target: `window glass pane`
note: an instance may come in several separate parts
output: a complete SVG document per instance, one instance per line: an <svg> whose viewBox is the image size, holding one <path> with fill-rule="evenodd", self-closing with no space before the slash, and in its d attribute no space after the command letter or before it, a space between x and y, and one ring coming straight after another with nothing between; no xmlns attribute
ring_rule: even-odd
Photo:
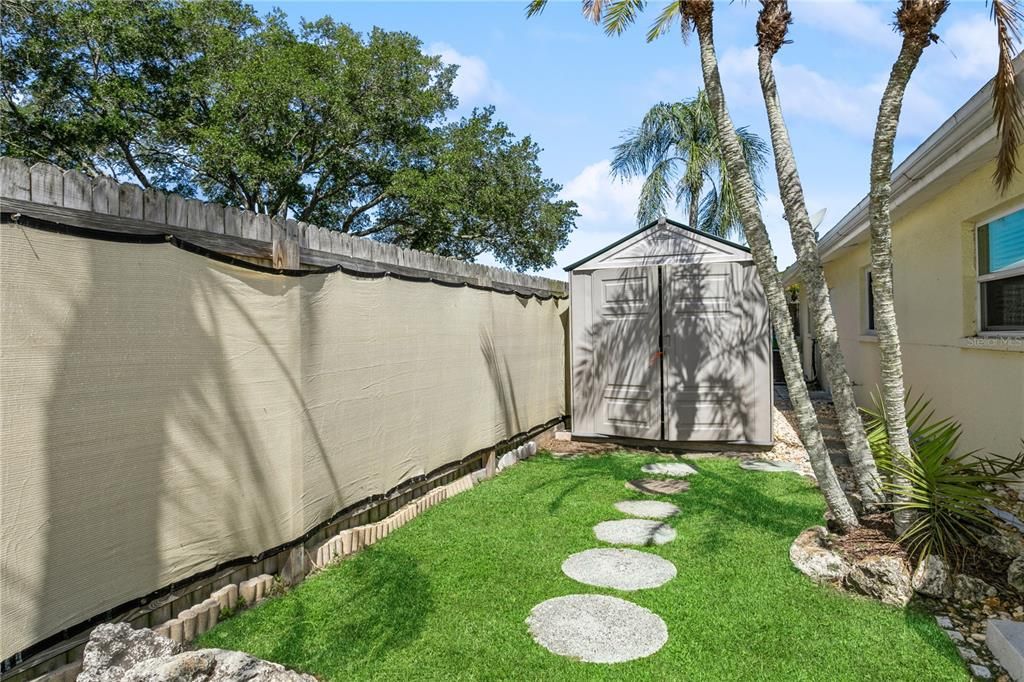
<svg viewBox="0 0 1024 682"><path fill-rule="evenodd" d="M1024 210L1022 210L989 223L986 230L979 231L979 252L982 257L982 274L995 272L1017 266L1024 266Z"/></svg>
<svg viewBox="0 0 1024 682"><path fill-rule="evenodd" d="M875 311L872 274L869 269L866 274L867 317L867 330L872 331L876 330L875 323Z"/></svg>
<svg viewBox="0 0 1024 682"><path fill-rule="evenodd" d="M1024 329L1024 276L1017 276L983 283L983 289L986 329Z"/></svg>

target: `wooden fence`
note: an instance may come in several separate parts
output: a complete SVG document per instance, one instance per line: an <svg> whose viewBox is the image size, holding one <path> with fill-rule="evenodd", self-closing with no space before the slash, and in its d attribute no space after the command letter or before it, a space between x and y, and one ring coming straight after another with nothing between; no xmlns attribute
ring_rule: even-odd
<svg viewBox="0 0 1024 682"><path fill-rule="evenodd" d="M0 207L4 213L19 213L40 219L85 228L139 235L168 234L218 253L249 259L283 269L342 265L369 272L384 271L415 276L426 276L452 283L464 283L527 294L565 296L568 287L564 282L467 262L357 237L305 223L193 199L103 177L96 178L41 162L31 166L18 159L0 156Z"/></svg>

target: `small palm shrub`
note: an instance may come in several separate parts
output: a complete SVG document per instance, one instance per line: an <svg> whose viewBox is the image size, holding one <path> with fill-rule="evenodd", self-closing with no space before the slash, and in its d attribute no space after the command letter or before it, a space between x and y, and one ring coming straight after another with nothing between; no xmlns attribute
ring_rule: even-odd
<svg viewBox="0 0 1024 682"><path fill-rule="evenodd" d="M900 538L900 542L921 559L935 553L947 561L954 561L983 534L995 529L989 507L997 500L992 486L1017 481L1024 471L1024 450L1013 458L988 452L983 458L977 458L978 450L956 454L962 426L951 418L935 419L928 400L921 397L915 399L907 392L907 420L911 444L911 458L894 457L887 440L885 412L880 400L873 394L874 410L866 410L868 439L878 466L887 479L883 487L897 501L892 504L895 511L911 510L916 519Z"/></svg>

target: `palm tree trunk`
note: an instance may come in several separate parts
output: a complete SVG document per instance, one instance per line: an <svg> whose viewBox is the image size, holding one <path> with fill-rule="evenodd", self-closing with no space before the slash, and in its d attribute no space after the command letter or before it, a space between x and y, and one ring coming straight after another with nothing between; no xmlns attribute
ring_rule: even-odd
<svg viewBox="0 0 1024 682"><path fill-rule="evenodd" d="M811 465L830 510L838 523L845 528L858 526L858 520L843 491L834 470L804 381L788 306L768 234L761 218L755 187L738 138L725 104L713 40L712 3L690 1L682 9L694 23L699 40L701 63L705 88L713 109L729 176L734 187L742 223L768 303L791 400L796 414L799 434L807 449Z"/></svg>
<svg viewBox="0 0 1024 682"><path fill-rule="evenodd" d="M775 21L774 32L759 41L759 73L770 129L780 192L810 310L814 317L823 363L832 393L840 428L855 475L859 493L866 509L875 508L882 501L880 477L867 440L865 430L839 343L837 328L818 250L816 236L810 221L791 143L782 111L772 65L773 54L781 45L789 19L785 1L771 5L766 3L761 17L771 19L765 12L774 9L785 13L773 17L782 21ZM761 34L762 21L757 26Z"/></svg>
<svg viewBox="0 0 1024 682"><path fill-rule="evenodd" d="M893 148L906 87L925 47L935 39L932 30L946 7L942 0L932 2L902 3L896 19L903 33L901 50L892 68L889 79L881 99L873 140L870 169L869 214L871 241L871 259L875 325L879 343L882 405L885 411L888 441L893 457L909 460L912 456L906 417L901 348L894 304L892 261L892 225L890 209ZM913 521L914 515L909 509L894 514L896 531L901 534L907 530ZM892 483L898 488L905 488L908 482L897 476ZM921 14L930 12L930 23L921 21Z"/></svg>
<svg viewBox="0 0 1024 682"><path fill-rule="evenodd" d="M699 187L695 189L691 187L689 202L689 227L693 229L698 229L699 201L700 188Z"/></svg>

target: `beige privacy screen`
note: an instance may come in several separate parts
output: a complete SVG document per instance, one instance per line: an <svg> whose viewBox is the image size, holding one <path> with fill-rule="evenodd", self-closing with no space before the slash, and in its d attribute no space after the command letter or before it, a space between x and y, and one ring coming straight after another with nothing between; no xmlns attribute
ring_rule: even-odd
<svg viewBox="0 0 1024 682"><path fill-rule="evenodd" d="M4 224L0 227L2 306L2 442L2 524L0 606L2 658L94 615L228 560L255 554L297 538L347 505L564 414L564 315L569 303L463 288L335 273L295 277L266 274L218 262L168 245L107 242Z"/></svg>

